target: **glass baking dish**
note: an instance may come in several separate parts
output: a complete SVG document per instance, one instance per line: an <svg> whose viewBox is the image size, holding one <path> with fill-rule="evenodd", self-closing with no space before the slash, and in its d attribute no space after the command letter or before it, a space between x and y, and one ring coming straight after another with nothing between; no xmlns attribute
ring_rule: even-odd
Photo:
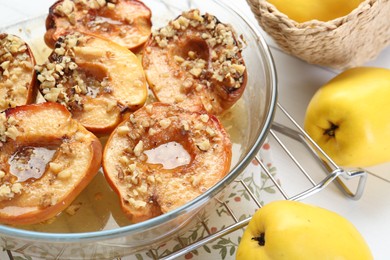
<svg viewBox="0 0 390 260"><path fill-rule="evenodd" d="M199 197L175 210L150 220L135 224L128 223L121 213L115 196L105 182L103 175L99 173L93 181L76 201L89 205L81 217L72 217L60 216L52 223L41 224L27 227L13 227L0 225L0 245L5 249L16 250L30 256L60 259L110 259L131 254L151 247L155 244L170 238L182 229L210 200L223 192L223 189L240 175L257 154L267 135L273 119L277 99L276 74L272 57L267 45L257 27L247 21L244 17L227 5L218 0L208 1L187 1L167 0L161 1L145 0L144 2L152 11L153 28L158 28L165 25L168 21L175 18L183 11L195 8L199 9L202 13L208 12L214 15L222 22L231 24L239 35L245 40L245 47L243 51L243 56L247 66L248 76L247 87L242 98L222 119L224 125L231 137L233 145L233 157L231 169L227 176ZM42 62L49 51L43 41L44 28L46 15L41 16L0 30L2 32L13 33L22 37L32 48L38 63ZM103 192L103 199L96 200L96 190Z"/></svg>

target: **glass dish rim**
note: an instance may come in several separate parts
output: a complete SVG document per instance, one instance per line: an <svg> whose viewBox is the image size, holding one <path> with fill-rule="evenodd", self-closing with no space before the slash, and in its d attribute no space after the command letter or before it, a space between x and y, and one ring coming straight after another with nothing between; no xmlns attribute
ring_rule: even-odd
<svg viewBox="0 0 390 260"><path fill-rule="evenodd" d="M268 45L258 28L251 22L238 10L234 9L231 5L220 0L211 0L222 7L227 9L239 17L255 34L258 45L261 49L261 53L264 57L264 67L271 83L269 105L265 114L264 126L261 130L254 143L247 153L227 175L215 185L196 198L180 207L172 211L146 221L126 226L105 230L87 232L69 233L52 233L26 230L0 224L0 234L6 235L22 239L40 241L48 241L66 243L91 242L101 240L115 239L124 235L129 235L135 231L140 232L157 226L163 224L180 216L186 209L190 209L208 197L212 197L230 183L243 171L256 155L260 149L272 124L277 104L277 80L276 69L272 55ZM44 15L41 15L34 18L29 18L1 28L3 30L16 25L32 20L40 18Z"/></svg>

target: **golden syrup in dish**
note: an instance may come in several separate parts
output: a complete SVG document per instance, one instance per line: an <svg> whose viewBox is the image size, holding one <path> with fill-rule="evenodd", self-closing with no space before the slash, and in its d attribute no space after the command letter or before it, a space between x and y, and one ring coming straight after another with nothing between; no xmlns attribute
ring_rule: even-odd
<svg viewBox="0 0 390 260"><path fill-rule="evenodd" d="M10 170L11 174L17 177L17 182L23 182L31 178L38 179L43 175L46 169L46 165L51 161L57 149L50 149L43 147L35 147L29 146L27 147L23 147L19 149L9 158L8 162L10 166Z"/></svg>

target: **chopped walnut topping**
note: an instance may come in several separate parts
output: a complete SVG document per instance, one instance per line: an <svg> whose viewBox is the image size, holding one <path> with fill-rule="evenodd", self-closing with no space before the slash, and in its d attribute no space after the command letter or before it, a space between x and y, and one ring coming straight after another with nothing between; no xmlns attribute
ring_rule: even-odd
<svg viewBox="0 0 390 260"><path fill-rule="evenodd" d="M54 10L54 13L64 16L69 16L73 11L75 7L74 2L70 0L64 0L62 3L57 5Z"/></svg>
<svg viewBox="0 0 390 260"><path fill-rule="evenodd" d="M208 127L210 126L206 127L206 131L209 136L212 137L216 136L216 131L210 127Z"/></svg>
<svg viewBox="0 0 390 260"><path fill-rule="evenodd" d="M135 156L139 157L139 155L140 157L142 153L144 148L143 147L143 141L139 141L137 145L134 148L134 152Z"/></svg>
<svg viewBox="0 0 390 260"><path fill-rule="evenodd" d="M48 101L61 103L66 106L70 111L75 110L81 110L85 109L83 102L84 97L87 96L95 97L101 93L105 93L111 89L107 77L104 77L101 81L97 80L93 77L89 77L84 71L79 69L75 61L74 50L83 46L88 39L88 36L86 37L78 33L74 33L61 37L57 42L56 47L48 60L42 65L37 65L35 68L38 74L37 78L40 84L39 87L44 97ZM117 105L117 101L109 101L107 104L107 112L112 111ZM90 49L89 52L97 52L93 49ZM103 51L101 55L105 55ZM86 48L85 52L89 50Z"/></svg>
<svg viewBox="0 0 390 260"><path fill-rule="evenodd" d="M124 165L126 165L130 163L130 162L129 158L125 155L123 156L122 156L119 158L119 162Z"/></svg>
<svg viewBox="0 0 390 260"><path fill-rule="evenodd" d="M148 128L150 125L150 121L146 119L145 119L141 121L141 126L144 128Z"/></svg>
<svg viewBox="0 0 390 260"><path fill-rule="evenodd" d="M190 79L186 79L182 84L182 85L184 89L188 89L192 87L193 85L193 81Z"/></svg>
<svg viewBox="0 0 390 260"><path fill-rule="evenodd" d="M110 112L114 110L114 107L115 109L118 105L118 102L116 100L112 99L110 99L107 103L107 112Z"/></svg>
<svg viewBox="0 0 390 260"><path fill-rule="evenodd" d="M166 118L167 119L163 119L159 121L160 126L164 129L168 128L171 124L171 120Z"/></svg>
<svg viewBox="0 0 390 260"><path fill-rule="evenodd" d="M211 148L210 141L208 139L204 139L200 142L199 142L196 144L198 148L202 151L207 151Z"/></svg>
<svg viewBox="0 0 390 260"><path fill-rule="evenodd" d="M6 133L7 127L7 120L5 112L1 112L0 115L0 140L1 142L5 142L6 140L5 131Z"/></svg>
<svg viewBox="0 0 390 260"><path fill-rule="evenodd" d="M40 202L40 206L44 208L48 207L52 205L56 204L56 199L53 197L55 197L53 193L46 193L42 195Z"/></svg>
<svg viewBox="0 0 390 260"><path fill-rule="evenodd" d="M200 170L204 172L224 170L223 167L215 167L211 161L219 164L224 159L220 159L226 151L225 146L231 148L230 143L225 138L225 134L216 118L212 117L206 113L193 112L174 106L168 106L164 104L154 103L148 108L144 107L135 112L126 122L129 126L131 133L143 125L143 121L147 118L150 123L149 131L158 131L158 136L147 136L145 131L141 139L134 140L117 135L113 136L119 140L126 139L127 144L119 147L120 151L116 155L113 167L115 172L109 173L114 179L116 185L120 186L122 199L131 213L151 203L156 204L161 203L159 199L164 189L171 189L183 184L185 189L197 192L202 192L209 187L203 183L204 174L198 174ZM169 176L177 176L172 186L167 184ZM121 164L122 156L128 156L130 162L125 165ZM215 142L211 135L221 136L221 142ZM128 145L134 150L134 154L126 151ZM154 113L150 113L146 110L153 110Z"/></svg>
<svg viewBox="0 0 390 260"><path fill-rule="evenodd" d="M126 124L119 126L116 131L118 131L116 132L120 135L127 135L130 131L130 129L128 125Z"/></svg>
<svg viewBox="0 0 390 260"><path fill-rule="evenodd" d="M153 175L149 175L147 178L147 180L150 184L154 184L156 180L155 181L155 177Z"/></svg>
<svg viewBox="0 0 390 260"><path fill-rule="evenodd" d="M189 27L193 27L192 32L197 32L199 37L205 41L211 50L212 69L206 69L206 61L197 57L197 53L193 51L189 51L186 59L176 55L172 58L178 63L183 70L188 71L194 78L198 78L205 84L213 80L217 82L225 84L229 88L235 89L240 88L244 80L244 73L246 69L241 54L243 44L238 40L232 27L228 25L219 22L215 16L209 14L201 15L198 9L194 9L183 13L175 20L169 22L167 26L163 27L158 30L153 32L152 37L160 48L166 48L170 42L177 40L180 36L185 35Z"/></svg>
<svg viewBox="0 0 390 260"><path fill-rule="evenodd" d="M238 71L239 75L243 75L245 71L245 69L246 69L244 65L240 64L232 64L232 69L234 69L237 73Z"/></svg>
<svg viewBox="0 0 390 260"><path fill-rule="evenodd" d="M5 200L11 198L13 198L14 194L13 194L9 185L3 184L0 187L0 201Z"/></svg>
<svg viewBox="0 0 390 260"><path fill-rule="evenodd" d="M79 209L81 208L82 204L80 201L79 203L73 204L68 207L68 208L64 211L68 214L72 216L76 214Z"/></svg>
<svg viewBox="0 0 390 260"><path fill-rule="evenodd" d="M22 183L14 183L11 187L11 191L16 194L21 193L21 192L23 188L21 184Z"/></svg>
<svg viewBox="0 0 390 260"><path fill-rule="evenodd" d="M190 127L189 126L189 122L185 120L181 120L181 122L182 126L185 131L189 131Z"/></svg>
<svg viewBox="0 0 390 260"><path fill-rule="evenodd" d="M124 172L122 168L121 167L117 167L117 174L118 172L117 176L119 180L123 180L125 176L124 177Z"/></svg>
<svg viewBox="0 0 390 260"><path fill-rule="evenodd" d="M157 132L157 130L153 128L149 128L148 132L149 136L150 134L151 136L156 134Z"/></svg>
<svg viewBox="0 0 390 260"><path fill-rule="evenodd" d="M182 63L186 60L180 56L175 55L174 58L175 61L179 63Z"/></svg>
<svg viewBox="0 0 390 260"><path fill-rule="evenodd" d="M195 90L198 92L199 92L204 88L203 85L199 84L196 84Z"/></svg>
<svg viewBox="0 0 390 260"><path fill-rule="evenodd" d="M136 165L134 162L132 165L131 163L128 167L128 170L132 173L134 173L136 170Z"/></svg>
<svg viewBox="0 0 390 260"><path fill-rule="evenodd" d="M6 136L14 140L16 140L16 138L20 133L18 129L17 130L16 126L12 125L11 126L10 125L5 133Z"/></svg>
<svg viewBox="0 0 390 260"><path fill-rule="evenodd" d="M188 53L188 57L192 59L195 59L196 57L196 53L193 51L189 51Z"/></svg>
<svg viewBox="0 0 390 260"><path fill-rule="evenodd" d="M152 114L153 112L153 106L150 104L149 104L145 106L145 108L147 112L147 113Z"/></svg>
<svg viewBox="0 0 390 260"><path fill-rule="evenodd" d="M108 9L112 10L116 7L115 6L116 1L98 0L66 0L55 6L54 13L63 17L67 17L70 21L72 18L73 13L74 15L75 6L76 4L81 5L88 8L93 10L97 10L107 6ZM71 20L71 24L75 25L73 24Z"/></svg>
<svg viewBox="0 0 390 260"><path fill-rule="evenodd" d="M141 208L145 207L147 203L143 201L139 200L135 200L134 198L130 198L126 201L128 201L130 205L134 206L136 208Z"/></svg>
<svg viewBox="0 0 390 260"><path fill-rule="evenodd" d="M136 123L136 120L134 114L131 114L129 118L131 123L134 124Z"/></svg>
<svg viewBox="0 0 390 260"><path fill-rule="evenodd" d="M202 178L199 176L191 176L190 180L192 185L195 187L197 187L200 183Z"/></svg>
<svg viewBox="0 0 390 260"><path fill-rule="evenodd" d="M202 71L202 69L200 68L195 68L197 67L190 69L190 71L189 71L193 76L198 77L201 75Z"/></svg>
<svg viewBox="0 0 390 260"><path fill-rule="evenodd" d="M23 40L16 36L8 34L0 34L0 87L4 90L0 96L0 110L4 110L10 107L14 107L20 105L25 104L30 80L26 75L32 75L33 69L33 61L29 55L27 45Z"/></svg>
<svg viewBox="0 0 390 260"><path fill-rule="evenodd" d="M61 163L55 162L50 162L49 165L49 169L55 174L57 174L62 170L63 166Z"/></svg>
<svg viewBox="0 0 390 260"><path fill-rule="evenodd" d="M130 132L129 131L128 135L131 139L136 140L140 137L140 134L138 132L134 131Z"/></svg>
<svg viewBox="0 0 390 260"><path fill-rule="evenodd" d="M3 183L0 187L0 201L6 200L13 199L16 195L21 193L23 189L22 185L19 183L13 183L15 184L7 183Z"/></svg>
<svg viewBox="0 0 390 260"><path fill-rule="evenodd" d="M209 115L205 114L202 114L200 117L201 121L205 123L207 123L209 120Z"/></svg>
<svg viewBox="0 0 390 260"><path fill-rule="evenodd" d="M135 168L132 172L132 175L127 176L128 178L128 182L132 183L134 185L138 185L139 182L138 173Z"/></svg>
<svg viewBox="0 0 390 260"><path fill-rule="evenodd" d="M200 131L204 129L205 127L205 125L203 123L199 122L195 122L194 125L194 129Z"/></svg>
<svg viewBox="0 0 390 260"><path fill-rule="evenodd" d="M5 61L0 64L0 66L3 70L3 74L4 72L5 71L9 68L10 62L9 60Z"/></svg>
<svg viewBox="0 0 390 260"><path fill-rule="evenodd" d="M8 117L8 120L6 117L5 112L1 112L0 115L0 142L6 142L7 138L14 140L20 135L20 132L17 127L17 122L14 117Z"/></svg>
<svg viewBox="0 0 390 260"><path fill-rule="evenodd" d="M61 180L65 180L69 179L72 175L72 172L68 170L64 170L60 171L57 175L57 178Z"/></svg>
<svg viewBox="0 0 390 260"><path fill-rule="evenodd" d="M146 183L142 183L137 189L137 190L139 193L140 194L146 194L147 190L147 187Z"/></svg>
<svg viewBox="0 0 390 260"><path fill-rule="evenodd" d="M109 10L114 10L115 8L115 4L113 3L109 3L111 2L107 3L107 6Z"/></svg>

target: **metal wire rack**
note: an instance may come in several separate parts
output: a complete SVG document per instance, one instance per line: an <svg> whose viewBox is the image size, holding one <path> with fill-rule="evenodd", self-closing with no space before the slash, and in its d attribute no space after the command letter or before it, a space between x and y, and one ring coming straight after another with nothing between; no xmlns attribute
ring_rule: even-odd
<svg viewBox="0 0 390 260"><path fill-rule="evenodd" d="M279 183L257 155L255 159L260 165L265 174L270 178L277 189L286 200L302 200L324 189L331 183L335 183L347 197L357 200L362 196L367 178L367 173L363 170L359 169L355 170L346 170L340 167L315 143L284 108L278 103L278 110L287 120L291 127L277 122L273 122L269 135L284 152L288 157L298 168L302 177L308 180L309 184L307 188L291 195ZM246 226L252 218L250 217L239 221L233 210L229 207L228 203L218 200L226 210L233 220L232 224L214 233L211 233L206 223L201 222L205 229L208 235L189 245L185 245L180 249L160 259L169 260L182 256L206 244L238 230ZM294 154L283 139L286 137L303 145L311 156L321 167L325 174L319 181L315 181L315 178L307 171L302 163ZM260 209L261 205L259 198L257 198L243 180L236 180L239 184L243 186L250 197ZM357 184L354 191L351 190L345 181L351 180L349 179L357 179ZM152 256L154 252L150 252Z"/></svg>
<svg viewBox="0 0 390 260"><path fill-rule="evenodd" d="M275 119L272 125L268 137L274 141L297 168L301 177L307 180L309 184L306 188L290 195L288 191L280 185L278 181L268 169L259 156L255 156L255 160L261 165L262 170L273 183L283 198L287 200L302 200L324 189L331 183L335 183L347 197L357 200L362 196L367 178L367 173L363 170L359 169L355 170L346 170L338 166L306 133L286 110L278 102L277 107L277 113L281 114L286 120L281 124ZM232 224L216 232L212 232L205 222L201 220L201 224L207 232L206 236L190 244L181 243L182 248L167 255L161 258L156 257L151 249L149 253L154 259L171 260L184 255L206 244L245 227L251 219L251 217L240 220L237 218L235 213L226 202L216 199L219 204L221 204L232 219ZM297 142L303 146L312 158L320 167L325 174L317 182L312 173L310 174L302 163L302 158L297 158L295 154L292 150L296 148ZM236 180L246 191L258 208L262 207L261 203L255 195L243 180ZM355 186L355 192L351 190L346 182L352 179L358 180ZM11 251L6 250L10 260L14 259ZM305 156L306 161L311 157ZM290 141L295 142L289 146ZM180 236L176 238L180 242Z"/></svg>

